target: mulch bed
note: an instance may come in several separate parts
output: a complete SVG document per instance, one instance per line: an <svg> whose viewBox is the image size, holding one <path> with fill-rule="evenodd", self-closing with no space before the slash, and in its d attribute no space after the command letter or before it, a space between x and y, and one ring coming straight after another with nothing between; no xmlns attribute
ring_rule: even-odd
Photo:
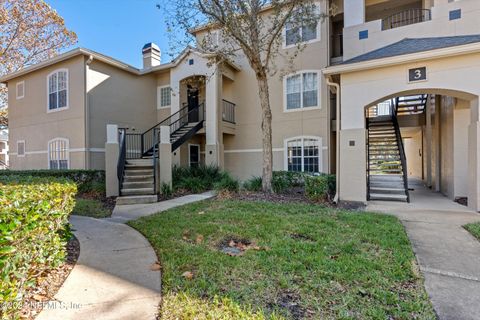
<svg viewBox="0 0 480 320"><path fill-rule="evenodd" d="M73 236L67 245L67 258L64 264L57 268L44 273L38 278L38 282L36 286L27 291L23 302L21 313L21 320L33 320L42 310L43 305L49 301L55 301L54 297L66 279L77 262L80 251L80 246L78 240Z"/></svg>

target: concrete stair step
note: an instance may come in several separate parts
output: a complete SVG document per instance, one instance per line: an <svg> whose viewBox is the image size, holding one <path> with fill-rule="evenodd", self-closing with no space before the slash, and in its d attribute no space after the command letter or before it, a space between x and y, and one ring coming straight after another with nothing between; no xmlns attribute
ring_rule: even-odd
<svg viewBox="0 0 480 320"><path fill-rule="evenodd" d="M400 201L407 202L407 197L406 195L394 194L388 194L374 193L370 193L370 200L390 201Z"/></svg>
<svg viewBox="0 0 480 320"><path fill-rule="evenodd" d="M124 182L143 182L150 181L150 179L153 183L153 177L154 179L153 173L149 175L141 175L125 176L124 178Z"/></svg>
<svg viewBox="0 0 480 320"><path fill-rule="evenodd" d="M140 159L131 159L126 161L126 164L133 165L152 165L152 159L150 158L144 158Z"/></svg>
<svg viewBox="0 0 480 320"><path fill-rule="evenodd" d="M125 170L130 170L128 171L137 170L153 170L153 165L151 164L146 164L142 165L136 164L126 164L125 166Z"/></svg>
<svg viewBox="0 0 480 320"><path fill-rule="evenodd" d="M153 174L153 169L148 170L142 169L138 169L140 170L125 170L125 177L136 176L145 176Z"/></svg>
<svg viewBox="0 0 480 320"><path fill-rule="evenodd" d="M370 175L370 180L373 181L394 181L397 179L401 179L402 182L403 180L403 174L374 174Z"/></svg>
<svg viewBox="0 0 480 320"><path fill-rule="evenodd" d="M151 188L136 188L128 189L122 188L121 190L121 194L125 196L134 195L152 195L154 194L154 190L153 187Z"/></svg>
<svg viewBox="0 0 480 320"><path fill-rule="evenodd" d="M158 196L156 195L142 195L140 196L125 196L117 197L116 202L117 205L122 205L141 204L146 204L158 202Z"/></svg>
<svg viewBox="0 0 480 320"><path fill-rule="evenodd" d="M370 186L370 193L379 194L400 194L405 195L406 193L404 188L392 187L384 187Z"/></svg>
<svg viewBox="0 0 480 320"><path fill-rule="evenodd" d="M135 189L140 188L144 189L149 188L153 188L154 183L153 179L148 179L150 180L143 181L127 182L123 182L122 187L122 188L129 189Z"/></svg>

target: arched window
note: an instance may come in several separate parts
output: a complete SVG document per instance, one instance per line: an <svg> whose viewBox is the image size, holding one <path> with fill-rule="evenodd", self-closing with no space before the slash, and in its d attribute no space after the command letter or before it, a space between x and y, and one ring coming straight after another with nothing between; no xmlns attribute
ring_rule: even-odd
<svg viewBox="0 0 480 320"><path fill-rule="evenodd" d="M52 140L48 142L48 153L49 169L69 169L69 143L68 139L61 138L57 138Z"/></svg>
<svg viewBox="0 0 480 320"><path fill-rule="evenodd" d="M48 111L56 111L68 108L68 69L59 69L48 75L47 79L48 95Z"/></svg>
<svg viewBox="0 0 480 320"><path fill-rule="evenodd" d="M317 173L322 172L321 138L315 137L297 137L285 140L285 170L289 171Z"/></svg>

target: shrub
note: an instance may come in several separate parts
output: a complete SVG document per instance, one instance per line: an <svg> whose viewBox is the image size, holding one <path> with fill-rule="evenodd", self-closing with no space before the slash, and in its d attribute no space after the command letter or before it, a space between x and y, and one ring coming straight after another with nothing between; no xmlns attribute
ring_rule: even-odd
<svg viewBox="0 0 480 320"><path fill-rule="evenodd" d="M253 177L243 183L243 188L248 191L257 192L262 190L262 178L260 177Z"/></svg>
<svg viewBox="0 0 480 320"><path fill-rule="evenodd" d="M68 179L76 183L79 194L92 193L102 197L105 193L105 172L101 170L29 170L23 171L5 170L0 172L0 178L11 177L42 177L49 178L51 177Z"/></svg>
<svg viewBox="0 0 480 320"><path fill-rule="evenodd" d="M178 185L183 189L185 189L194 193L199 193L207 190L210 188L210 184L198 177L187 177L182 179L181 183Z"/></svg>
<svg viewBox="0 0 480 320"><path fill-rule="evenodd" d="M325 201L330 199L335 192L336 184L335 178L336 179L335 175L321 175L317 176L305 176L305 194L307 198L313 201Z"/></svg>
<svg viewBox="0 0 480 320"><path fill-rule="evenodd" d="M215 166L199 166L197 167L174 167L172 172L173 184L173 190L184 189L194 193L197 193L213 189L215 183L223 179L223 174L219 168Z"/></svg>
<svg viewBox="0 0 480 320"><path fill-rule="evenodd" d="M161 189L160 191L161 195L167 199L171 198L173 193L170 185L165 183L162 183L161 185Z"/></svg>
<svg viewBox="0 0 480 320"><path fill-rule="evenodd" d="M237 192L239 188L239 182L228 174L229 173L223 172L222 177L219 181L214 183L214 189L218 191L224 191L224 190L228 191Z"/></svg>
<svg viewBox="0 0 480 320"><path fill-rule="evenodd" d="M22 300L26 289L35 285L37 278L47 270L57 267L64 261L66 254L66 243L71 235L68 222L68 217L74 206L77 188L74 182L58 178L40 178L7 174L0 176L0 299L3 303L0 308L2 316L9 319L15 319L19 317L17 308L13 307Z"/></svg>

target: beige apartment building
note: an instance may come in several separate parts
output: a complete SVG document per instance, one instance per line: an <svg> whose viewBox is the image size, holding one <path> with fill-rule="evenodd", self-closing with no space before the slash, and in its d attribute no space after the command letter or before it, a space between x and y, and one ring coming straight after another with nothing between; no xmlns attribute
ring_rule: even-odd
<svg viewBox="0 0 480 320"><path fill-rule="evenodd" d="M335 7L336 15L308 30L285 30L282 49L286 52L299 40L306 45L287 73L270 79L273 132L274 169L337 174L339 200L365 202L372 199L409 201L409 181L417 180L452 199L467 198L469 206L478 211L480 207L480 162L478 97L480 90L480 28L480 2L475 0L327 0L317 2L323 13ZM255 76L244 56L220 65L211 64L211 55L190 47L170 63L161 63L161 50L154 44L147 44L142 50L144 65L139 69L87 49L77 49L0 79L9 88L10 146L10 163L12 169L106 169L110 193L136 197L157 193L159 181L168 181L172 165L193 166L200 164L217 165L243 180L260 175L262 160L260 104ZM197 30L197 38L205 37L204 30ZM292 42L291 33L301 34ZM158 157L159 168L153 166Z"/></svg>

